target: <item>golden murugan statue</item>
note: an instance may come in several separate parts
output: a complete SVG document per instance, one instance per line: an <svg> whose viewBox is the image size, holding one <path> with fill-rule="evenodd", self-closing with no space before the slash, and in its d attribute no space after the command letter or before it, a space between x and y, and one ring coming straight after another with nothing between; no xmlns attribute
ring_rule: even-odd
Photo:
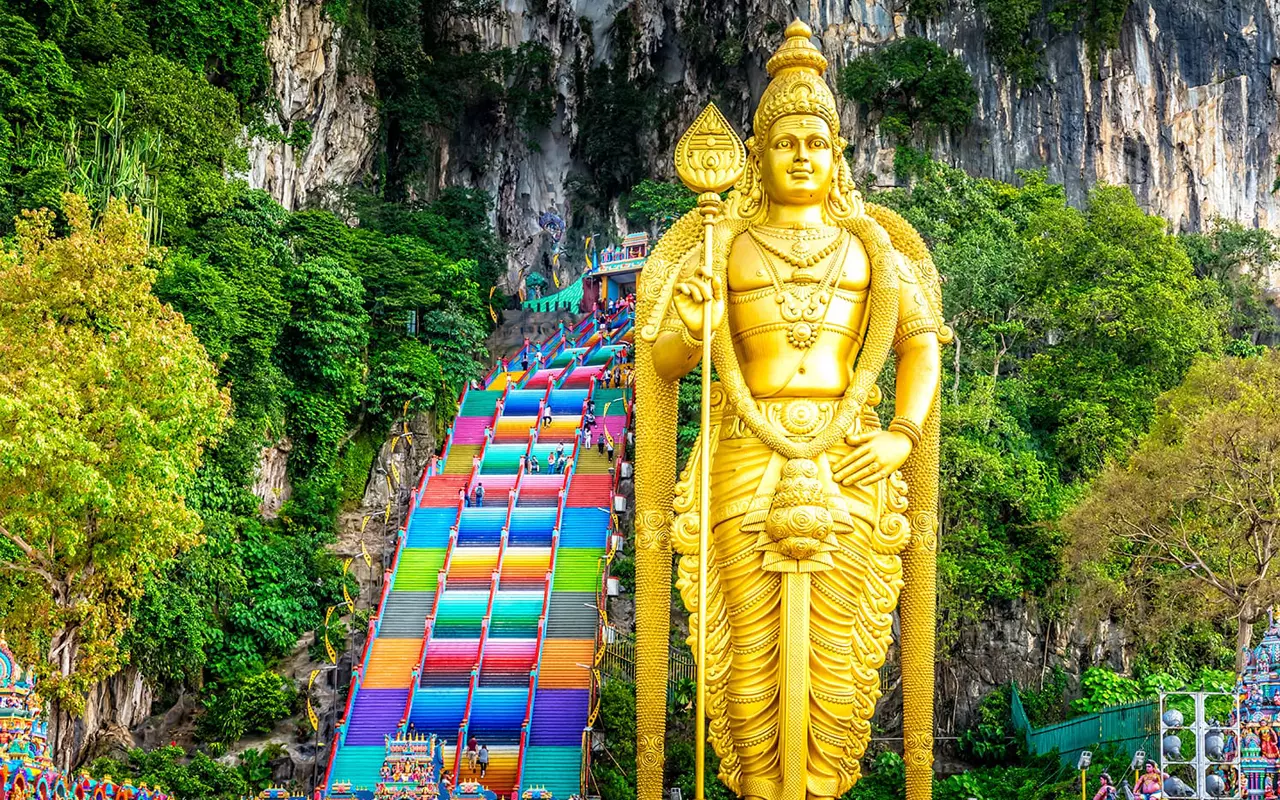
<svg viewBox="0 0 1280 800"><path fill-rule="evenodd" d="M637 325L637 505L639 798L657 800L661 791L672 547L680 556L677 585L705 638L696 643L704 659L706 715L723 782L740 796L765 800L838 798L858 780L900 593L905 753L909 800L925 800L931 793L938 480L940 344L951 337L941 322L939 277L917 232L894 212L863 202L849 175L834 98L823 77L827 63L798 20L767 65L771 81L759 103L734 189L721 205L714 180L700 184L686 175L724 168L744 146L711 106L676 152L678 172L701 192L700 208L677 221L653 250L639 281ZM698 364L706 336L719 383L710 392L710 416L698 449L676 481L675 442L677 383ZM896 356L895 416L881 428L878 380L892 349ZM701 496L700 470L709 480L709 496Z"/></svg>

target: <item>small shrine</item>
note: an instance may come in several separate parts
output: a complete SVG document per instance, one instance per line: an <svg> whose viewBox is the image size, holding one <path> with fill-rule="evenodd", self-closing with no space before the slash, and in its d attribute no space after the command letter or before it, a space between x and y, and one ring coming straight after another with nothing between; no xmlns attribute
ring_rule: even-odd
<svg viewBox="0 0 1280 800"><path fill-rule="evenodd" d="M1273 609L1270 615L1268 628L1259 644L1245 653L1244 665L1237 687L1240 705L1241 746L1239 763L1243 788L1242 796L1250 800L1275 800L1276 784L1280 777L1280 740L1276 732L1280 727L1280 620Z"/></svg>
<svg viewBox="0 0 1280 800"><path fill-rule="evenodd" d="M435 800L441 796L440 779L444 762L444 741L433 734L429 736L411 733L385 737L386 754L380 772L380 780L374 792L374 800Z"/></svg>

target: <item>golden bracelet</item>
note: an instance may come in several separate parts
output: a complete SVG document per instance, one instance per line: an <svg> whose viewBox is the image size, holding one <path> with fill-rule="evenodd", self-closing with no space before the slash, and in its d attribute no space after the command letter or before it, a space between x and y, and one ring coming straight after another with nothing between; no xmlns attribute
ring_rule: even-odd
<svg viewBox="0 0 1280 800"><path fill-rule="evenodd" d="M679 329L680 337L683 344L693 350L701 350L703 342L699 339L694 339L686 326L680 324Z"/></svg>
<svg viewBox="0 0 1280 800"><path fill-rule="evenodd" d="M919 447L923 438L923 433L919 426L913 421L906 417L896 415L886 428L888 431L900 433L905 436L912 442L913 448Z"/></svg>

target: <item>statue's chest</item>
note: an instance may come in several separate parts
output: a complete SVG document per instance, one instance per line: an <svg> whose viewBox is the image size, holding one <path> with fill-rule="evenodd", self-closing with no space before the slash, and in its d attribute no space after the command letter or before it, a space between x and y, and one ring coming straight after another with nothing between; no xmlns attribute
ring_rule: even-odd
<svg viewBox="0 0 1280 800"><path fill-rule="evenodd" d="M857 238L843 237L825 258L785 258L751 241L746 233L735 242L728 265L728 321L741 359L750 361L791 348L827 352L838 361L860 336L870 277L866 252Z"/></svg>
<svg viewBox="0 0 1280 800"><path fill-rule="evenodd" d="M731 251L728 266L728 288L733 294L753 293L771 288L777 293L806 293L807 289L820 290L840 289L849 292L865 293L870 281L869 263L866 251L859 239L850 235L832 243L833 247L824 247L817 243L798 248L790 247L786 241L753 241L751 233L743 233L736 241ZM814 259L825 251L830 251L826 257Z"/></svg>

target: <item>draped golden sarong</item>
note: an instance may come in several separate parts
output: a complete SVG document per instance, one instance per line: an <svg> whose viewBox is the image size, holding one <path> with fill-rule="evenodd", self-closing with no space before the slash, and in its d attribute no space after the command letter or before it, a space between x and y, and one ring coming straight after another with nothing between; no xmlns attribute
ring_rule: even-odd
<svg viewBox="0 0 1280 800"><path fill-rule="evenodd" d="M831 466L854 449L844 440L810 461L833 524L829 546L810 559L785 558L771 552L763 524L789 462L753 435L735 415L721 406L713 409L711 484L712 559L709 564L708 649L728 655L712 661L726 666L708 678L711 741L723 760L721 775L742 796L781 800L798 787L786 775L803 775L804 791L819 797L839 797L856 782L880 688L878 672L892 638L892 613L903 585L902 554L911 539L906 516L906 485L898 474L868 486L841 487L832 478ZM682 554L678 585L687 604L697 609L697 464L697 447L677 489L674 549ZM796 442L806 439L795 431L813 434L834 417L838 400L789 398L756 403L764 415ZM787 637L806 636L809 645L791 649L804 661L790 665L782 663ZM808 700L801 707L785 708L788 688L807 681L807 693L789 693ZM859 429L880 427L874 411L867 407L860 416ZM797 407L805 409L797 426Z"/></svg>

